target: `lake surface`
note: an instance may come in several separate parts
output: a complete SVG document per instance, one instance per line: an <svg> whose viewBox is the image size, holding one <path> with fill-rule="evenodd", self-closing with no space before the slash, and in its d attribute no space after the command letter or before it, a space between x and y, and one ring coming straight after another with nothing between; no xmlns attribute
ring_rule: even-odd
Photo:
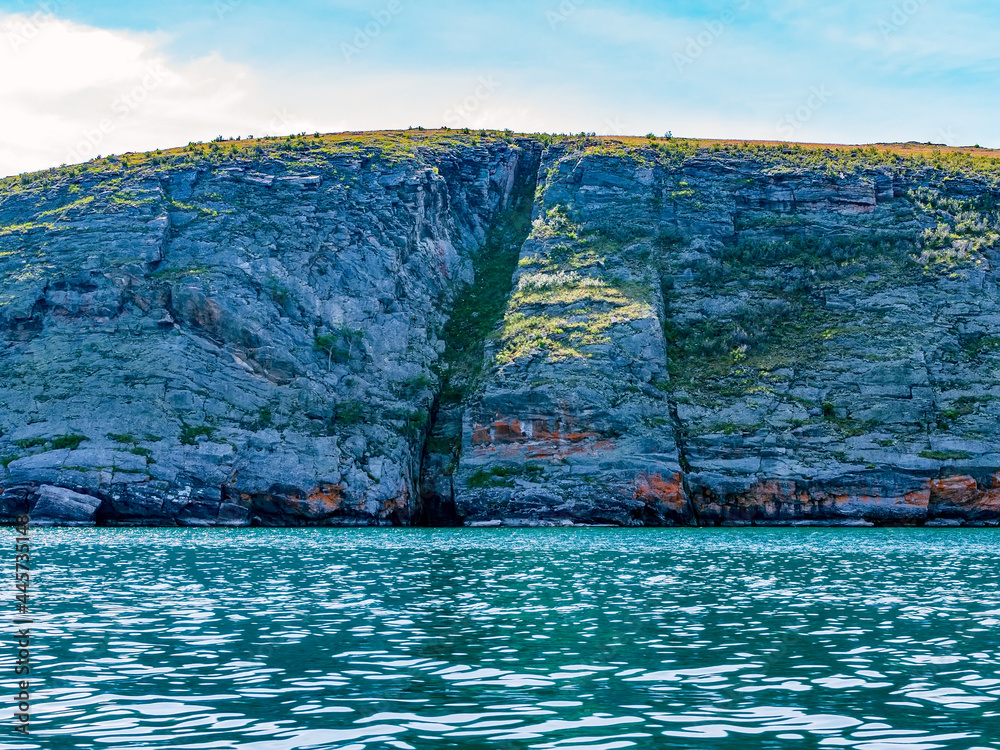
<svg viewBox="0 0 1000 750"><path fill-rule="evenodd" d="M34 627L32 733L27 739L13 731L13 529L2 533L4 635L0 748L184 748L249 750L435 748L532 748L546 750L637 748L846 748L886 750L1000 748L1000 529L379 530L39 530L32 533Z"/></svg>

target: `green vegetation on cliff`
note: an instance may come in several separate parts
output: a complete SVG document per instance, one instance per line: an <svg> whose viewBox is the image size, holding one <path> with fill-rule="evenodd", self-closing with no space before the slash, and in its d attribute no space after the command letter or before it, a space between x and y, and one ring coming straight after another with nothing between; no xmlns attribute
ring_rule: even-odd
<svg viewBox="0 0 1000 750"><path fill-rule="evenodd" d="M23 488L46 482L106 496L100 517L135 523L154 508L181 523L411 523L452 503L451 519L646 524L788 519L787 514L898 513L914 498L951 497L927 484L956 472L980 504L1000 479L999 307L995 266L1000 260L1000 162L993 152L914 145L845 146L414 130L226 141L113 157L0 183L0 329L3 351L0 451L5 486Z"/></svg>

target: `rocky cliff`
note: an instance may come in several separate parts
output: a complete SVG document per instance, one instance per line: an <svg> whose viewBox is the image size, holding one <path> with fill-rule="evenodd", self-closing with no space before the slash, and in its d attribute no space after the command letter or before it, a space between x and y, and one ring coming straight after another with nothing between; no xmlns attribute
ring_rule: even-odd
<svg viewBox="0 0 1000 750"><path fill-rule="evenodd" d="M678 525L827 523L980 524L1000 522L1000 216L1000 160L991 153L909 147L844 148L635 139L520 137L504 134L411 131L216 143L154 154L130 155L3 181L0 185L0 483L0 518L31 510L37 523L231 525L417 524L421 523Z"/></svg>

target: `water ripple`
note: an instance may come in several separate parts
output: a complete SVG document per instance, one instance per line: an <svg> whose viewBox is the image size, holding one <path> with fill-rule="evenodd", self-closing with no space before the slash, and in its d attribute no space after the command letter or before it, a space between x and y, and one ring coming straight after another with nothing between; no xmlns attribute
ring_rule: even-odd
<svg viewBox="0 0 1000 750"><path fill-rule="evenodd" d="M997 530L398 530L92 530L37 530L33 538L35 619L32 736L0 739L0 750L114 748L227 750L488 748L554 750L614 750L618 748L851 748L858 750L981 750L1000 747L1000 535ZM10 703L0 706L0 721L9 726L14 712ZM13 612L13 589L2 591L4 612ZM12 669L8 650L0 669Z"/></svg>

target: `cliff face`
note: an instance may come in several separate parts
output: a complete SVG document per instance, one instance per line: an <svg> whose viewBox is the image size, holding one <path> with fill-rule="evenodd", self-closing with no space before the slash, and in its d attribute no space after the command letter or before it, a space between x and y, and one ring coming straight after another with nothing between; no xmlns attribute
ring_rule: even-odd
<svg viewBox="0 0 1000 750"><path fill-rule="evenodd" d="M222 145L59 170L0 188L0 273L2 516L32 509L37 522L160 524L465 524L996 523L1000 520L1000 291L998 285L997 162L992 157L668 142L638 143L415 134Z"/></svg>
<svg viewBox="0 0 1000 750"><path fill-rule="evenodd" d="M440 335L453 291L473 278L473 257L524 172L534 177L540 147L532 142L524 148L495 139L483 145L407 151L340 145L303 152L283 150L255 158L245 151L172 163L66 170L2 196L0 215L4 283L0 322L4 337L0 394L6 509L32 502L36 485L53 485L100 497L98 522L187 524L412 523L422 520L417 483L425 428L435 393L434 365L443 349Z"/></svg>

